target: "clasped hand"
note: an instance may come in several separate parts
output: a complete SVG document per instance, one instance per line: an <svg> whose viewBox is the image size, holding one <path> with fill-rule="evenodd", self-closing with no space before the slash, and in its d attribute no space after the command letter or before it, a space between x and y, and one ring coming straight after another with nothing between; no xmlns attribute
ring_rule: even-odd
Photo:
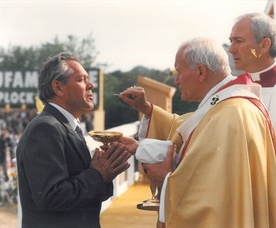
<svg viewBox="0 0 276 228"><path fill-rule="evenodd" d="M105 183L111 182L116 176L130 167L130 165L127 161L130 157L131 155L127 149L125 145L121 144L122 143L114 142L108 149L104 154L103 151L98 148L96 149L93 157L90 163L90 168L94 168L100 172L103 178Z"/></svg>

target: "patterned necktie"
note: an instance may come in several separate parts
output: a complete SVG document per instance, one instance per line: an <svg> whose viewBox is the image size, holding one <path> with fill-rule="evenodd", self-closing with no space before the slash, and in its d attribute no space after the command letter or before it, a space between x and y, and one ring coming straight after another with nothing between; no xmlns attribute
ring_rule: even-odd
<svg viewBox="0 0 276 228"><path fill-rule="evenodd" d="M83 133L80 127L78 125L75 130L77 133L79 137L86 147L86 142L84 137L83 134Z"/></svg>
<svg viewBox="0 0 276 228"><path fill-rule="evenodd" d="M90 152L86 143L86 141L83 135L83 133L80 127L78 125L75 130L83 144L86 149L87 153L88 153L90 158L91 158L91 156Z"/></svg>

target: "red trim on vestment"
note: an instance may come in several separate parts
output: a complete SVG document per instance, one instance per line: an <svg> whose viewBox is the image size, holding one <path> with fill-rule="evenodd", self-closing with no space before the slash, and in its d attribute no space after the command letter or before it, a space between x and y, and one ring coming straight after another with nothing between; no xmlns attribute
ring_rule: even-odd
<svg viewBox="0 0 276 228"><path fill-rule="evenodd" d="M239 84L243 84L248 85L253 83L251 77L248 73L245 73L239 76L235 79L231 81L225 85L220 88L217 92L222 90L228 87Z"/></svg>
<svg viewBox="0 0 276 228"><path fill-rule="evenodd" d="M258 107L258 109L262 112L266 119L269 127L270 132L273 142L275 151L276 151L275 138L274 129L269 115L268 111L265 107L263 103L262 104L259 100L252 98L247 98L249 101L257 107Z"/></svg>
<svg viewBox="0 0 276 228"><path fill-rule="evenodd" d="M276 66L274 66L274 67L267 71L259 74L260 78L260 80L257 80L253 82L260 84L263 87L274 87L276 84Z"/></svg>
<svg viewBox="0 0 276 228"><path fill-rule="evenodd" d="M225 85L220 88L217 92L218 92L228 87L238 84L252 84L252 82L251 78L249 74L246 73L242 75L231 81ZM193 133L195 129L194 129L190 135L189 136L182 150L180 159L180 163L183 158L189 143Z"/></svg>
<svg viewBox="0 0 276 228"><path fill-rule="evenodd" d="M274 129L269 115L267 110L263 104L263 103L256 99L249 97L238 96L241 98L243 98L247 99L259 109L263 114L269 126L270 133L273 140L275 150L275 138ZM250 75L251 74L245 73L236 78L236 79L226 84L226 85L219 89L219 91L226 88L236 84L247 84L245 85L251 84L253 83ZM265 76L267 79L267 74L268 72L273 73L275 70L275 75L276 73L276 67L273 68L267 72L260 74L263 80L264 80ZM273 87L275 85L274 81L276 80L272 80L274 84L273 83ZM270 80L266 80L267 83ZM263 86L261 83L260 84ZM232 98L234 97L229 97Z"/></svg>
<svg viewBox="0 0 276 228"><path fill-rule="evenodd" d="M193 134L195 129L194 129L189 136L186 142L185 143L184 147L183 148L180 156L179 163L180 163L183 158L189 143L191 138Z"/></svg>
<svg viewBox="0 0 276 228"><path fill-rule="evenodd" d="M269 126L270 133L272 138L275 150L276 150L275 140L275 136L273 127L267 110L262 103L258 100L250 97L237 96L233 97L230 97L226 99L237 98L242 98L247 99L259 109L263 114ZM241 84L248 85L253 84L251 77L248 73L245 73L239 76L234 80L221 87L217 92L234 85ZM190 135L188 139L185 143L184 147L181 153L180 162L183 158L185 153L188 146L190 140L195 129L194 129L192 133Z"/></svg>
<svg viewBox="0 0 276 228"><path fill-rule="evenodd" d="M275 140L275 136L273 127L267 110L264 106L263 103L258 100L254 98L248 97L236 96L234 97L230 97L226 99L237 98L242 98L247 99L259 109L262 113L266 119L269 126L270 133L272 138L275 150L276 150ZM228 87L238 84L244 84L246 85L251 84L253 83L251 77L248 73L244 73L236 78L236 79L228 83L224 86L220 88L217 92L222 90ZM183 158L191 138L193 134L195 129L194 129L189 136L182 150L180 159L179 164ZM162 223L162 228L166 228L166 227L165 223Z"/></svg>

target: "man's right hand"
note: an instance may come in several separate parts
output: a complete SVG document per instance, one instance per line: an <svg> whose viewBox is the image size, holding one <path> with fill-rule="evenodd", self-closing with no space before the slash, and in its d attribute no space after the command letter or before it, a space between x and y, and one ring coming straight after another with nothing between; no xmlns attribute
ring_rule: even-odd
<svg viewBox="0 0 276 228"><path fill-rule="evenodd" d="M103 177L105 183L106 182L107 183L112 181L116 176L124 171L130 167L130 165L127 161L130 157L131 155L128 150L127 150L125 145L121 144L122 143L114 142L108 149L105 153L101 154L100 153L99 149L96 149L95 153L90 163L90 168L93 168L99 171Z"/></svg>
<svg viewBox="0 0 276 228"><path fill-rule="evenodd" d="M148 101L147 100L144 88L135 86L127 89L120 93L119 98L123 99L122 100L133 108L144 114L145 116L149 117L151 112L151 107L152 109L151 103Z"/></svg>

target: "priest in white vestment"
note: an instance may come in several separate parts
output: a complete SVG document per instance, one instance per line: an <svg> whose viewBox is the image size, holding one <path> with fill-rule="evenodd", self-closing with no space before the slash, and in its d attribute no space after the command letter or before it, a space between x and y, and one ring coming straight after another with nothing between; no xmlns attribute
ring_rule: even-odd
<svg viewBox="0 0 276 228"><path fill-rule="evenodd" d="M174 83L179 86L183 100L200 102L199 108L194 112L180 116L171 114L156 106L150 104L146 100L144 105L135 106L135 101L145 96L142 88L132 88L122 92L120 96L124 101L145 114L148 119L145 137L164 140L170 140L177 145L180 160L176 168L173 168L173 147L169 148L165 160L156 164L144 164L148 177L155 186L162 186L161 203L159 215L164 227L272 227L276 227L276 176L275 137L269 115L261 100L261 86L252 83L250 76L246 74L238 78L231 76L226 53L218 43L206 38L197 38L186 42L180 47L176 55L175 66L177 73Z"/></svg>
<svg viewBox="0 0 276 228"><path fill-rule="evenodd" d="M230 35L230 41L231 43L228 50L232 55L236 70L246 71L251 76L252 80L262 86L262 100L268 110L275 129L276 125L276 64L275 60L276 54L276 21L271 16L264 13L250 13L239 16L236 20Z"/></svg>

